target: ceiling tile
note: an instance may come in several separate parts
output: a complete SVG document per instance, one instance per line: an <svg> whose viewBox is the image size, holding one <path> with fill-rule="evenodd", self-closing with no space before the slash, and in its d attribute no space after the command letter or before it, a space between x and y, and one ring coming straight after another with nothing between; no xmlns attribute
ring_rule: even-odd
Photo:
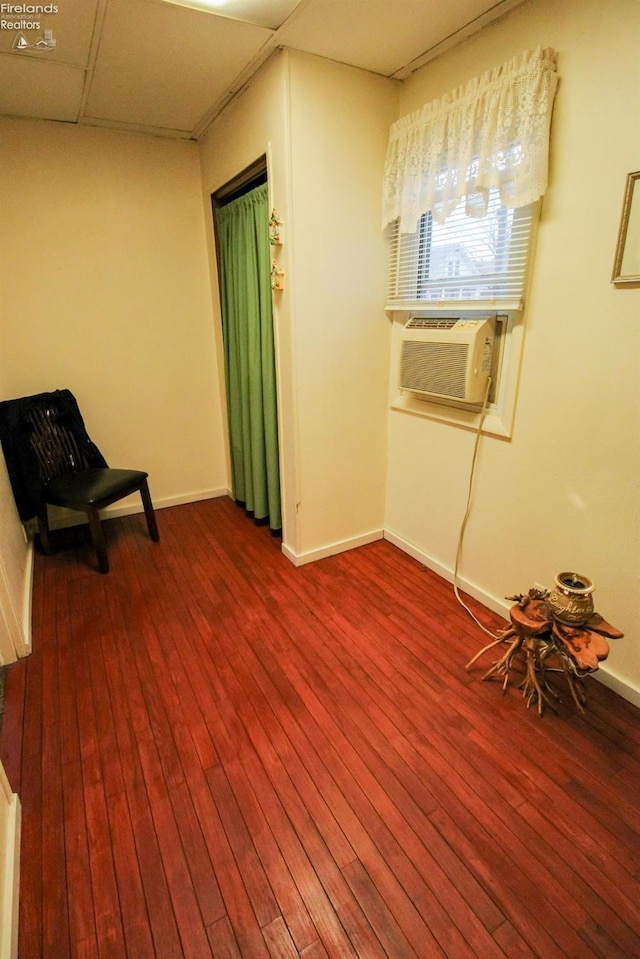
<svg viewBox="0 0 640 959"><path fill-rule="evenodd" d="M320 0L300 6L299 12L282 29L282 42L290 47L389 76L493 7L500 7L501 3L489 3L484 0L392 0Z"/></svg>
<svg viewBox="0 0 640 959"><path fill-rule="evenodd" d="M205 9L209 12L269 28L276 29L284 22L301 0L161 0L165 2L196 9Z"/></svg>
<svg viewBox="0 0 640 959"><path fill-rule="evenodd" d="M44 63L34 58L22 58L5 55L0 57L0 114L75 122L78 118L84 82L84 70L68 65L51 62Z"/></svg>
<svg viewBox="0 0 640 959"><path fill-rule="evenodd" d="M88 118L188 131L192 129L215 100L225 93L232 81L272 35L270 30L186 8L137 0L110 0L106 13L90 92L85 113Z"/></svg>
<svg viewBox="0 0 640 959"><path fill-rule="evenodd" d="M99 0L64 0L54 5L58 8L56 13L43 15L33 14L3 14L2 19L14 24L32 23L34 28L10 29L6 27L0 30L0 53L10 53L20 58L33 57L46 61L59 62L86 67L88 63L97 8ZM55 46L42 47L35 45L43 38L45 30L51 32ZM16 48L16 40L22 35L29 45L21 50Z"/></svg>

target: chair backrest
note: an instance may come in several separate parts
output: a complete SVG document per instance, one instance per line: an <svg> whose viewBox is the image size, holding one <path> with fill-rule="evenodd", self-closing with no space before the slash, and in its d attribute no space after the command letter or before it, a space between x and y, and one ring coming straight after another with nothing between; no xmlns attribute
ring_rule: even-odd
<svg viewBox="0 0 640 959"><path fill-rule="evenodd" d="M88 435L76 399L69 390L56 390L0 402L0 438L13 491L20 518L25 521L37 515L42 502L43 487L54 478L68 472L79 469L108 466L103 455Z"/></svg>
<svg viewBox="0 0 640 959"><path fill-rule="evenodd" d="M30 430L29 443L37 458L41 482L46 483L55 478L75 470L87 468L90 464L85 454L81 451L76 436L66 421L59 404L47 399L35 400L23 413Z"/></svg>

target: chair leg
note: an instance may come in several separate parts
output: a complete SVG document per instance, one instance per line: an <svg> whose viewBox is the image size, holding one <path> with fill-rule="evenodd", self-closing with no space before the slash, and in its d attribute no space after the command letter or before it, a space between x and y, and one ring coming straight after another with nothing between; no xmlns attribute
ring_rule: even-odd
<svg viewBox="0 0 640 959"><path fill-rule="evenodd" d="M140 492L144 509L147 524L150 537L155 542L159 542L159 534L153 506L148 486L148 482L145 480L140 488Z"/></svg>
<svg viewBox="0 0 640 959"><path fill-rule="evenodd" d="M42 504L38 512L37 519L39 536L43 552L47 555L51 555L52 550L50 541L48 519L47 506L46 504Z"/></svg>
<svg viewBox="0 0 640 959"><path fill-rule="evenodd" d="M90 508L87 513L92 540L97 555L98 563L100 572L105 574L109 572L109 561L107 551L106 542L103 529L98 510L94 508Z"/></svg>

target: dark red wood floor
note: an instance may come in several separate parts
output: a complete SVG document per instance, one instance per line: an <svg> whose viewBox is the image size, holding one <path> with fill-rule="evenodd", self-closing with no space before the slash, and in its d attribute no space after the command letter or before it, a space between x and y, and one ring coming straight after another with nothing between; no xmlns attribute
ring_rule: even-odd
<svg viewBox="0 0 640 959"><path fill-rule="evenodd" d="M619 959L640 956L640 712L591 679L588 712L580 718L567 701L558 714L527 711L518 690L480 681L489 657L468 675L464 663L488 640L456 602L449 585L384 541L297 569L280 554L280 543L226 498L160 511L161 543L150 543L138 515L107 523L112 570L106 577L93 570L90 550L36 558L32 656L8 670L0 755L23 809L20 938L21 959L184 959L354 959L503 959ZM527 590L531 584L505 582L505 594ZM483 610L486 624L498 625L497 618Z"/></svg>

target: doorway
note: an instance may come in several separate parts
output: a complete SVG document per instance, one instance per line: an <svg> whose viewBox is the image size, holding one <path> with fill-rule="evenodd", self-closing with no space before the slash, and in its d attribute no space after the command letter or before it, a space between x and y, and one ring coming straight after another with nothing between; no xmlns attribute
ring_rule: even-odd
<svg viewBox="0 0 640 959"><path fill-rule="evenodd" d="M232 495L260 523L268 523L273 533L280 533L282 525L280 486L276 375L271 282L271 255L269 239L269 205L266 158L262 158L212 196L220 290Z"/></svg>

